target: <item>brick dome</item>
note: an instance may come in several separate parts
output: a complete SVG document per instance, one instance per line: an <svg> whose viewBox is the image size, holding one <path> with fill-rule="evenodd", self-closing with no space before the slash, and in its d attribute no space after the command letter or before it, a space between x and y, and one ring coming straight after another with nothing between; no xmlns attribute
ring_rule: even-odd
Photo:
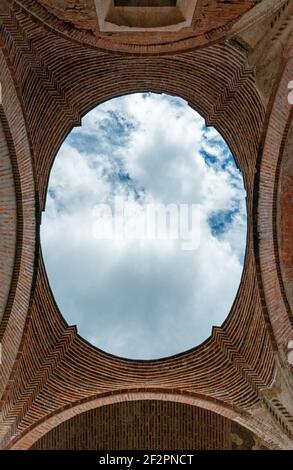
<svg viewBox="0 0 293 470"><path fill-rule="evenodd" d="M175 448L190 446L200 449L233 448L293 449L292 365L288 359L288 343L293 340L292 289L292 150L292 107L288 100L288 84L293 78L292 22L293 6L291 2L270 0L233 2L198 0L194 14L194 31L165 32L154 41L153 32L146 32L143 41L137 41L137 32L110 34L97 31L97 11L92 0L64 2L79 6L62 9L49 0L2 0L0 7L0 81L1 85L0 126L1 170L0 174L1 216L5 222L0 242L1 280L0 307L1 374L0 379L1 409L0 444L2 449L55 448L58 440L67 448L94 448L93 438L108 430L104 446L160 449L164 442ZM141 91L164 92L182 97L224 136L244 176L247 197L248 231L244 271L238 293L228 318L221 328L214 328L212 335L205 343L190 351L167 359L146 362L120 359L100 351L79 336L75 327L66 324L50 290L42 257L39 232L50 170L59 147L73 126L80 124L82 116L96 105L119 95ZM135 426L134 413L145 430L149 426L145 416L152 416L156 432L151 440L140 441ZM113 443L113 432L109 420L116 422L126 431L123 415L130 415L129 435ZM178 425L183 432L166 434L164 424ZM190 439L190 429L197 419L201 425L199 431ZM90 422L93 435L85 432ZM76 437L76 425L81 429Z"/></svg>

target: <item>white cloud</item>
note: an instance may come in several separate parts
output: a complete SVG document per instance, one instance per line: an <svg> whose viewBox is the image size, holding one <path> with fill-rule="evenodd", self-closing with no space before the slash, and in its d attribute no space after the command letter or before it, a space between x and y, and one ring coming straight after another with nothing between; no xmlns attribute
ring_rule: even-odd
<svg viewBox="0 0 293 470"><path fill-rule="evenodd" d="M208 337L213 325L220 325L228 314L239 286L246 235L245 193L241 176L231 159L223 140L213 128L205 128L204 120L181 100L163 95L137 94L115 99L100 106L84 117L82 127L74 130L62 147L52 169L46 210L42 225L42 244L49 279L58 304L69 324L77 324L80 334L102 349L126 357L149 359L171 355L195 346ZM183 252L178 241L141 243L133 241L121 244L95 240L92 229L94 222L93 207L100 202L112 202L114 194L141 205L148 201L164 203L195 203L201 205L201 242L198 251Z"/></svg>

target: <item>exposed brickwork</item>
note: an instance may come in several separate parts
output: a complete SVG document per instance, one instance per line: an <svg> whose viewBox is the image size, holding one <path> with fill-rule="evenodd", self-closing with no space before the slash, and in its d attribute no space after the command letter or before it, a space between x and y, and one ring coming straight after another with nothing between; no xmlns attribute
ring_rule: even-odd
<svg viewBox="0 0 293 470"><path fill-rule="evenodd" d="M0 339L2 347L2 357L0 381L0 396L4 399L3 393L6 388L14 366L22 339L30 301L32 281L34 270L36 231L35 224L35 190L32 165L31 154L21 107L19 103L14 84L2 51L0 51L0 80L2 87L2 102L0 106L0 116L8 147L13 170L16 199L17 223L17 231L16 235L17 243L14 264L13 276L7 303L0 326ZM11 240L15 236L12 231Z"/></svg>
<svg viewBox="0 0 293 470"><path fill-rule="evenodd" d="M54 16L61 20L66 24L72 25L80 30L88 31L92 32L96 30L97 26L97 18L95 5L93 0L64 0L60 1L52 0L36 0L40 5L44 6L46 10Z"/></svg>
<svg viewBox="0 0 293 470"><path fill-rule="evenodd" d="M8 146L5 135L3 126L0 119L0 152L1 156L0 165L0 198L1 202L0 213L1 220L0 229L0 283L1 287L0 294L0 323L3 316L4 312L6 306L11 284L14 264L16 241L16 205L13 173L10 159Z"/></svg>
<svg viewBox="0 0 293 470"><path fill-rule="evenodd" d="M259 0L231 0L227 3L220 0L198 0L193 20L193 27L175 33L161 32L148 33L148 38L142 33L125 32L112 34L98 32L98 20L94 31L94 0L66 0L62 2L51 0L6 0L20 5L34 13L36 17L40 18L49 26L60 31L67 36L80 42L100 47L102 49L132 53L156 53L175 52L204 45L212 41L218 40L224 37L238 19L257 4Z"/></svg>
<svg viewBox="0 0 293 470"><path fill-rule="evenodd" d="M102 450L109 449L118 450L128 449L139 450L174 450L178 449L213 450L226 450L231 448L231 421L221 416L204 409L173 402L153 401L136 401L100 407L82 414L78 415L55 428L36 443L31 449L36 450L52 449L81 450L89 449Z"/></svg>
<svg viewBox="0 0 293 470"><path fill-rule="evenodd" d="M283 283L285 288L287 299L290 305L292 312L293 310L293 227L293 123L291 123L284 150L283 159L281 165L279 185L278 218L278 226L279 250Z"/></svg>
<svg viewBox="0 0 293 470"><path fill-rule="evenodd" d="M277 341L280 345L284 345L291 339L293 331L293 320L292 313L284 296L284 289L281 275L278 252L277 229L276 222L278 182L280 171L280 165L284 150L290 124L292 120L292 108L288 101L288 84L293 74L293 59L291 58L287 63L284 72L274 100L273 109L270 115L264 146L264 150L261 162L259 188L258 220L260 267L263 288L270 321L274 331L274 335ZM272 270L272 261L278 269Z"/></svg>
<svg viewBox="0 0 293 470"><path fill-rule="evenodd" d="M23 91L22 97L30 126L35 153L43 158L36 158L36 169L38 177L40 197L44 202L48 176L53 159L65 135L72 127L80 122L80 116L97 104L121 94L149 90L180 95L205 116L210 124L215 125L228 142L247 181L253 177L258 143L261 133L261 125L264 115L264 106L255 85L253 70L246 65L246 55L228 43L197 51L173 56L159 57L129 57L124 55L108 54L79 46L58 36L41 29L38 23L30 22L30 27L26 29L27 15L17 8L4 16L5 22L4 38L15 38L8 43L9 53L15 65L15 73L19 80ZM238 123L247 138L244 142L240 134L233 132ZM46 126L41 127L40 115L51 129L50 136ZM60 121L55 121L56 114L60 116ZM31 67L26 67L29 59Z"/></svg>
<svg viewBox="0 0 293 470"><path fill-rule="evenodd" d="M257 436L250 432L246 429L238 424L233 422L231 425L231 445L230 449L235 450L270 450L264 446Z"/></svg>
<svg viewBox="0 0 293 470"><path fill-rule="evenodd" d="M293 338L290 306L286 294L292 278L290 240L284 231L291 227L290 190L287 180L291 139L289 131L292 115L287 99L287 84L293 77L292 59L282 58L277 82L267 108L257 85L254 68L249 64L246 50L233 39L192 51L158 56L157 45L151 46L152 36L148 36L147 55L134 56L107 52L85 44L88 40L87 33L71 26L68 30L63 20L54 16L36 2L4 0L0 5L0 78L4 91L0 115L5 137L2 141L12 165L16 200L16 253L11 285L0 331L5 360L1 368L1 407L0 444L2 448L26 448L55 445L53 440L63 436L65 446L92 446L91 437L82 428L78 442L72 443L74 426L94 416L104 416L104 431L113 408L122 427L126 410L139 410L142 426L148 426L143 418L148 406L156 406L163 412L157 414L157 441L148 441L143 444L160 446L160 423L180 419L182 406L188 415L187 424L196 416L210 422L209 432L193 444L201 448L264 446L270 448L290 448L290 371L285 365L284 349L286 341ZM67 134L93 106L121 94L148 90L175 94L184 98L223 134L243 172L247 194L248 232L245 265L239 290L229 316L222 328L214 328L211 338L194 350L168 359L148 362L123 360L102 352L77 335L76 328L67 326L52 296L41 256L37 231L40 220L37 202L44 209L49 174L55 155ZM188 429L183 427L180 436L164 436L173 447L181 448ZM246 431L230 440L230 431L236 421ZM140 445L130 433L123 445ZM275 385L280 369L286 372L284 380ZM94 429L93 438L103 432L103 425ZM143 52L140 46L130 48L126 51ZM219 424L230 429L219 435ZM236 2L229 2L229 9L235 13ZM280 234L277 233L277 217L281 217ZM214 40L218 33L205 37L206 41ZM173 47L171 43L165 47L170 54ZM21 5L33 10L33 16ZM243 1L242 6L246 8L249 2Z"/></svg>

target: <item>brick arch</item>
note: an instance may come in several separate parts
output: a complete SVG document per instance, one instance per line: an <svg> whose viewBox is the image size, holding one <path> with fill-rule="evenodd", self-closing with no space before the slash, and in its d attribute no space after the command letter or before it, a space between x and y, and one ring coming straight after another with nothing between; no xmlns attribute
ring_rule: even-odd
<svg viewBox="0 0 293 470"><path fill-rule="evenodd" d="M257 273L256 252L252 236L253 215L256 211L257 197L254 186L257 158L265 115L265 106L256 87L254 73L242 48L229 41L202 49L176 55L135 57L110 53L82 45L44 26L13 2L9 2L11 7L0 14L3 21L0 36L6 55L10 58L14 79L21 91L22 110L18 108L17 117L24 115L34 156L33 165L41 208L44 208L49 173L58 149L71 128L79 123L82 114L98 103L122 93L148 90L178 94L184 98L205 117L208 123L215 126L227 141L244 175L247 192L248 222L249 228L245 267L239 290L229 317L223 326L214 328L212 336L199 347L168 359L148 362L118 359L95 348L77 335L75 327L68 326L61 316L50 289L41 256L36 267L35 285L23 319L27 318L26 327L22 337L21 352L14 363L13 353L10 360L14 365L13 380L7 388L2 412L3 422L0 439L1 447L15 446L20 438L53 416L75 407L77 403L104 394L114 394L120 391L148 388L200 395L210 402L217 400L222 406L241 411L246 417L263 411L263 391L270 387L274 378L276 349L269 321L267 321ZM26 249L32 250L32 255L37 255L39 247L32 247L37 238L32 230ZM27 184L27 208L33 200L33 177ZM25 137L17 142L28 142ZM276 269L271 262L271 271ZM261 435L261 424L257 429Z"/></svg>
<svg viewBox="0 0 293 470"><path fill-rule="evenodd" d="M5 389L9 380L22 342L30 299L35 266L36 213L35 200L35 185L32 164L31 152L20 102L5 58L2 51L0 51L0 75L1 91L0 116L2 131L2 140L5 135L4 151L10 159L12 175L8 177L13 189L7 185L5 189L13 191L15 200L11 202L7 197L0 202L6 205L1 207L4 211L12 209L13 222L9 227L8 240L4 238L5 248L9 250L16 244L13 256L13 268L9 292L0 325L0 339L2 347L2 355L0 389L0 399L5 400ZM6 172L1 177L1 184L5 184ZM1 154L1 159L6 156Z"/></svg>
<svg viewBox="0 0 293 470"><path fill-rule="evenodd" d="M67 106L64 110L65 118L56 123L55 115L48 109L48 125L54 127L54 132L44 136L39 133L36 143L43 158L36 160L36 166L41 204L44 209L50 171L57 153L65 138L75 125L80 125L82 117L99 104L119 96L132 93L150 91L156 93L166 93L180 97L186 100L188 104L205 118L207 124L215 127L225 139L243 175L247 192L248 232L245 265L243 276L237 298L249 276L253 265L252 253L252 231L251 220L253 185L258 146L261 134L261 127L264 117L264 104L255 83L254 72L247 63L245 54L230 42L207 49L178 56L135 58L113 55L106 57L90 50L84 50L75 58L71 58L75 50L75 46L68 57L64 55L58 71L60 82L60 88L65 87L66 91L62 98ZM46 104L50 107L51 103L47 95L48 103L41 102L42 110ZM84 68L79 66L79 60L84 60ZM72 75L68 74L69 67ZM236 302L231 313L235 310Z"/></svg>
<svg viewBox="0 0 293 470"><path fill-rule="evenodd" d="M292 252L293 240L293 157L292 159L293 149L292 145L293 141L293 121L291 117L291 122L288 128L288 133L284 142L282 160L280 164L280 174L278 184L278 194L276 219L278 243L278 254L283 286L284 284L284 292L291 312L293 312L293 256Z"/></svg>
<svg viewBox="0 0 293 470"><path fill-rule="evenodd" d="M102 420L99 425L101 435L111 432L111 425L106 428L107 421L113 421L114 428L121 425L119 420L132 417L132 404L137 405L147 403L161 403L160 408L155 410L158 417L157 425L164 422L164 412L171 406L173 417L179 417L179 421L169 420L169 426L177 425L181 428L179 437L171 433L171 440L164 440L164 434L145 441L143 449L149 448L153 450L169 448L168 443L176 449L190 448L232 450L282 449L283 442L274 433L273 429L261 420L255 419L219 402L200 395L189 393L180 393L170 390L150 389L137 389L121 390L115 393L110 393L88 399L82 400L72 406L68 406L30 428L14 442L13 440L6 449L13 450L52 450L56 448L63 450L72 444L73 435L78 434L80 430L80 417L86 426L94 427L87 441L84 437L79 436L72 449L83 449L94 450L96 434L95 429L95 420ZM185 421L189 418L189 425L193 426L192 434L201 434L201 428L207 428L204 433L191 441L187 434L180 417L183 410L183 422L188 425ZM121 443L121 449L136 449L135 439L125 439ZM134 427L143 425L141 410L136 407ZM130 426L122 424L123 434L127 433L133 435L138 432L133 427L133 422ZM103 443L106 449L112 448L107 438L98 448L103 451ZM153 409L146 405L148 419ZM104 410L101 416L96 416L99 409ZM237 435L235 444L233 444L233 434ZM114 432L118 443L117 428ZM57 443L61 436L65 439ZM248 441L251 447L246 447ZM107 420L102 422L106 415ZM194 421L198 422L196 427Z"/></svg>
<svg viewBox="0 0 293 470"><path fill-rule="evenodd" d="M246 26L245 19L247 14L251 13L247 21L260 21L266 12L276 10L276 0L267 0L266 11L258 7L257 0L242 0L240 4L237 0L226 2L219 0L208 1L204 0L197 0L197 3L192 23L192 27L175 35L171 32L163 33L148 33L149 37L147 43L141 34L114 33L106 34L100 31L96 19L96 11L94 0L86 0L79 10L80 14L75 10L72 16L72 8L65 3L64 7L55 5L53 0L6 0L17 12L24 12L28 11L34 20L43 24L49 29L75 42L88 45L101 50L131 54L158 54L175 53L206 46L221 40L233 31L233 26L238 33L239 29L237 25L240 19L244 19L244 27ZM278 0L278 8L285 0Z"/></svg>
<svg viewBox="0 0 293 470"><path fill-rule="evenodd" d="M68 423L77 417L100 408L105 408L113 406L111 405L128 404L134 402L144 402L148 401L163 402L167 404L173 403L176 409L176 404L182 404L204 411L208 420L206 424L212 427L218 425L222 426L231 422L237 423L249 433L259 436L260 442L265 446L269 448L278 448L279 444L270 429L265 427L258 422L241 415L241 411L224 405L220 402L200 395L189 393L182 393L178 394L176 391L155 389L129 389L107 394L82 400L73 405L68 406L58 412L46 417L46 419L26 431L14 442L12 441L7 448L13 450L26 450L30 448L34 448L38 441L42 440L58 427L64 423ZM215 433L221 431L220 429L215 429ZM206 445L213 444L206 441Z"/></svg>

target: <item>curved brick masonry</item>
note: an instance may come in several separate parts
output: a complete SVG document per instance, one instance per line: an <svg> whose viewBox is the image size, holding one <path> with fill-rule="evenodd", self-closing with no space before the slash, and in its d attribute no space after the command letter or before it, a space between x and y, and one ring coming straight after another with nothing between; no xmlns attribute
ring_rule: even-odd
<svg viewBox="0 0 293 470"><path fill-rule="evenodd" d="M93 432L100 433L109 428L109 417L117 395L123 395L123 405L115 407L116 417L125 416L126 410L139 410L141 425L146 426L144 410L157 410L157 441L145 442L149 447L160 448L161 439L177 447L181 445L187 429L178 436L162 436L160 422L179 422L182 411L174 402L183 405L189 424L194 416L211 425L194 445L203 448L243 446L275 448L292 448L291 411L290 407L292 380L288 366L288 343L292 340L290 303L291 261L288 242L282 229L291 227L290 210L286 210L289 189L286 183L291 135L289 131L292 115L286 99L288 81L292 78L292 60L282 56L280 69L275 71L274 84L268 104L258 86L260 71L250 63L248 51L239 34L232 40L217 42L218 34L225 37L225 27L205 36L205 47L182 52L186 44L179 33L177 45L166 43L167 54L160 55L160 46L152 44L152 36L148 36L146 49L140 45L125 46L125 52L148 52L137 56L108 52L101 36L100 49L90 33L83 31L31 0L2 0L0 7L0 79L3 90L1 118L13 171L16 200L16 247L11 287L0 327L0 336L6 360L1 370L1 407L0 448L47 448L63 437L65 445L92 448L94 436L82 434L74 445L72 431L88 411L92 419L102 413L104 425ZM138 91L164 92L180 96L205 117L225 138L244 176L247 194L248 232L244 272L234 304L224 325L214 329L210 338L197 348L167 359L147 362L123 360L100 351L79 336L75 327L67 325L57 307L48 283L39 245L38 229L45 204L49 173L57 151L68 133L92 107L115 96ZM255 29L261 19L264 33L273 23L269 0L265 0L267 8L259 1ZM219 424L225 422L234 436L228 433L215 445ZM135 426L122 445L137 447L134 438ZM279 0L273 7L283 9L287 2ZM280 234L276 217L281 217ZM13 244L13 223L9 230ZM112 401L102 402L112 396ZM135 400L129 399L136 392ZM211 8L212 2L204 2Z"/></svg>
<svg viewBox="0 0 293 470"><path fill-rule="evenodd" d="M1 156L0 165L0 198L1 202L0 219L0 282L1 286L0 295L0 322L3 317L11 285L14 263L16 240L16 203L13 172L10 159L8 146L2 122L0 120L0 152Z"/></svg>

